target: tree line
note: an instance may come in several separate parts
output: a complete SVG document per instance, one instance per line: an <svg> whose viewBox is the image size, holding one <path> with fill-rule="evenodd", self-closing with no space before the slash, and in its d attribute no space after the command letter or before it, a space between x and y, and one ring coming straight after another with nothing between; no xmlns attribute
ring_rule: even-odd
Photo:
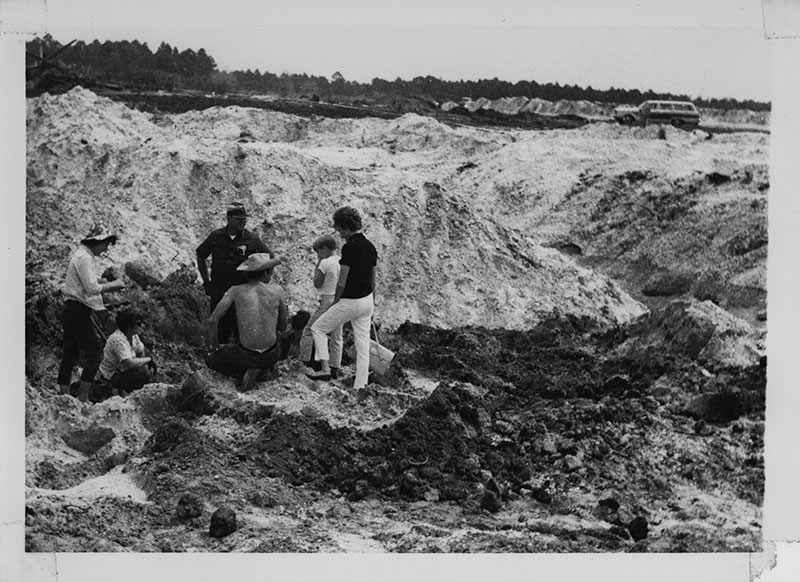
<svg viewBox="0 0 800 582"><path fill-rule="evenodd" d="M220 71L214 59L202 48L180 50L163 41L155 51L139 41L94 41L90 43L77 41L55 56L79 76L116 83L133 90L163 89L168 90L190 89L221 94L248 93L267 93L287 97L321 98L328 101L349 100L391 99L398 96L421 97L432 102L459 101L465 98L484 98L492 100L507 97L541 98L548 101L571 100L636 105L647 99L693 100L697 106L724 109L746 109L764 111L771 109L770 103L728 98L691 98L685 94L658 93L648 90L614 88L599 90L593 88L523 80L513 83L496 78L490 79L449 81L430 76L418 76L410 80L373 78L369 83L349 81L336 71L330 78L300 74L262 72L258 70L234 71ZM26 66L38 65L42 61L31 55L54 55L65 46L48 35L27 42Z"/></svg>

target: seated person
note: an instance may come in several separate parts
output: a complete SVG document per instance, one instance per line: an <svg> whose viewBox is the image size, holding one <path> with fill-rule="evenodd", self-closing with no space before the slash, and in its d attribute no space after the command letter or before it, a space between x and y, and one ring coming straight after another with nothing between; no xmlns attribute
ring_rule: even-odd
<svg viewBox="0 0 800 582"><path fill-rule="evenodd" d="M247 283L233 286L226 292L209 317L208 322L209 344L213 350L206 359L206 364L211 368L233 378L241 379L241 390L248 390L253 387L260 371L274 367L280 356L279 333L286 330L288 323L288 312L282 287L270 283L273 269L281 260L272 258L268 253L254 253L237 267L248 279ZM220 346L217 333L219 321L231 307L235 308L239 334L237 343Z"/></svg>
<svg viewBox="0 0 800 582"><path fill-rule="evenodd" d="M145 349L139 337L144 319L143 314L134 308L125 308L116 317L117 329L108 338L105 344L103 359L99 368L101 378L108 380L114 389L119 392L125 393L142 388L145 384L153 382L156 370L156 366L151 357L145 356Z"/></svg>

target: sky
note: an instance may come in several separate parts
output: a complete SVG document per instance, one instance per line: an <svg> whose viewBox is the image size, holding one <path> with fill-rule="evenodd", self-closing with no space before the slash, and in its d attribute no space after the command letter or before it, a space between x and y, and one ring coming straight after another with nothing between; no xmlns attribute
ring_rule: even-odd
<svg viewBox="0 0 800 582"><path fill-rule="evenodd" d="M220 70L257 70L274 73L302 73L330 77L338 71L347 79L366 83L377 77L388 80L430 75L447 80L495 78L508 81L531 80L605 89L612 87L684 94L692 97L770 100L770 45L764 37L764 13L760 0L653 1L613 0L588 2L583 0L496 0L492 2L425 0L384 2L356 0L329 2L306 0L228 0L215 2L179 0L141 0L135 3L112 0L0 0L8 4L25 3L28 16L27 33L49 33L62 44L73 40L139 40L155 51L162 41L180 50L204 48L216 61Z"/></svg>

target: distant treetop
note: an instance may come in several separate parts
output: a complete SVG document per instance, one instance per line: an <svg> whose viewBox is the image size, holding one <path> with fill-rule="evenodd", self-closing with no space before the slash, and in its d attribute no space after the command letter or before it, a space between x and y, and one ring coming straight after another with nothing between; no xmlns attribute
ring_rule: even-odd
<svg viewBox="0 0 800 582"><path fill-rule="evenodd" d="M358 98L396 96L421 97L437 102L484 98L493 100L505 97L539 98L550 101L569 100L639 105L642 101L651 99L690 100L700 107L767 111L772 108L770 103L728 98L692 98L682 94L658 93L648 90L611 88L606 90L597 90L592 88L522 80L513 83L495 78L491 79L447 81L431 76L418 76L408 81L398 78L392 81L376 78L368 83L348 82L338 70L328 79L324 77L284 73L278 75L265 71L219 71L216 62L203 48L180 50L163 41L154 53L145 43L137 41L95 41L91 43L76 42L58 54L58 60L80 72L82 76L122 85L132 89L192 89L220 93L269 93L284 96L323 96L327 99ZM39 56L53 55L65 47L48 34L41 38L35 38L27 43L27 67L41 63Z"/></svg>

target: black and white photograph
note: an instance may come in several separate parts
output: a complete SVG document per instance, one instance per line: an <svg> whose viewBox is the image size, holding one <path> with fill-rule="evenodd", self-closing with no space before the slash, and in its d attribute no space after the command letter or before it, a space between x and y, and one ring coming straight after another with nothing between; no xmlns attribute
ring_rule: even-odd
<svg viewBox="0 0 800 582"><path fill-rule="evenodd" d="M159 566L183 566L163 579L236 577L305 579L529 579L537 572L548 579L754 580L775 564L775 542L798 537L785 522L798 514L791 460L796 437L792 333L798 323L796 267L797 124L797 27L792 2L497 2L316 3L57 0L8 3L2 22L4 119L13 120L3 140L8 277L5 408L7 417L2 555L14 561L10 580L90 580L119 568L120 580L158 579Z"/></svg>

